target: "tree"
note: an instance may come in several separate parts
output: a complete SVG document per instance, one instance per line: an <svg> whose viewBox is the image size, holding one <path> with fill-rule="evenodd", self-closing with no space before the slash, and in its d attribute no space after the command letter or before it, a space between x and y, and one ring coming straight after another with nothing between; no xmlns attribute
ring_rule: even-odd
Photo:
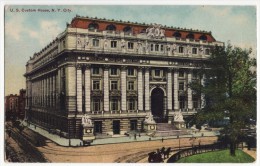
<svg viewBox="0 0 260 166"><path fill-rule="evenodd" d="M201 124L210 121L222 120L225 118L229 118L229 123L223 126L223 130L221 132L221 136L225 136L226 140L230 145L230 154L234 156L235 154L235 146L245 134L244 130L249 124L250 118L256 119L256 73L252 72L252 68L256 67L256 59L250 58L249 56L252 50L244 50L238 47L234 47L228 44L226 47L217 46L213 49L209 58L205 65L199 70L199 75L204 77L204 85L199 81L190 83L190 86L195 93L204 95L205 105L195 117L197 123Z"/></svg>

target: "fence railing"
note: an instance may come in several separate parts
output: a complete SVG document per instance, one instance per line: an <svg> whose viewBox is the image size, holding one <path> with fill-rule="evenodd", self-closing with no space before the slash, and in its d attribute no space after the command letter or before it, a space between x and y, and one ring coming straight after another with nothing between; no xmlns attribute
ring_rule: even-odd
<svg viewBox="0 0 260 166"><path fill-rule="evenodd" d="M206 145L200 145L194 146L190 148L183 149L174 154L168 159L167 163L173 163L181 159L182 158L190 156L197 154L199 154L213 151L222 150L227 148L227 145L220 142L218 143L217 143Z"/></svg>

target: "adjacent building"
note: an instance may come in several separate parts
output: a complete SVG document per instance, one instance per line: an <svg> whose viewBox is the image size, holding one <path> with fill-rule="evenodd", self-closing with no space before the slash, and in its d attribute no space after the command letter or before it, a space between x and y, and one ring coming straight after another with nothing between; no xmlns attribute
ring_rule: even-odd
<svg viewBox="0 0 260 166"><path fill-rule="evenodd" d="M65 137L76 138L82 138L82 129L81 120L83 115L88 115L92 119L94 135L111 136L137 130L142 131L145 117L148 113L152 113L156 123L172 123L174 112L181 112L186 121L200 110L204 103L203 95L193 93L188 85L192 80L204 81L197 75L197 71L209 56L212 47L224 44L215 40L210 32L163 26L159 24L150 24L119 21L76 16L62 33L54 40L39 52L34 54L26 64L26 119L30 122L47 129L54 129L62 132Z"/></svg>
<svg viewBox="0 0 260 166"><path fill-rule="evenodd" d="M24 119L25 107L26 97L26 93L25 89L21 89L19 92L19 95L15 94L11 94L5 97L5 116L8 120L9 119L13 117L21 119Z"/></svg>

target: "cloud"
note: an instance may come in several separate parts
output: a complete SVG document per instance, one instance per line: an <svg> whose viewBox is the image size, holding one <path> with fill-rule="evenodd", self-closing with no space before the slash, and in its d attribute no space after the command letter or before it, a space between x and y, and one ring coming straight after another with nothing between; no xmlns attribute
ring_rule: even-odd
<svg viewBox="0 0 260 166"><path fill-rule="evenodd" d="M28 31L29 36L37 40L42 47L43 47L48 44L51 40L55 39L59 33L61 33L62 28L60 26L58 22L58 21L51 20L53 21L47 20L43 20L38 24L40 24L40 28L36 31L32 30Z"/></svg>
<svg viewBox="0 0 260 166"><path fill-rule="evenodd" d="M10 17L8 21L6 21L5 26L5 31L6 35L11 37L12 38L16 40L20 40L21 38L21 34L26 31L26 30L23 25L24 21L24 17L23 17L20 15L15 15L11 17Z"/></svg>
<svg viewBox="0 0 260 166"><path fill-rule="evenodd" d="M28 36L30 39L37 40L34 42L37 42L43 47L48 44L51 40L55 39L57 36L61 31L61 27L58 22L59 21L49 20L38 20L40 21L32 26L34 27L29 27L26 23L26 17L21 15L13 15L8 18L8 19L5 24L5 33L8 39L9 37L17 41L24 40L24 36Z"/></svg>

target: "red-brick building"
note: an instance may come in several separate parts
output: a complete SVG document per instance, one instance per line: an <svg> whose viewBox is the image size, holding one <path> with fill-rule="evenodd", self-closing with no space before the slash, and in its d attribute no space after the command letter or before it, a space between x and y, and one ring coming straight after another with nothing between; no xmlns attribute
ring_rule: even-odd
<svg viewBox="0 0 260 166"><path fill-rule="evenodd" d="M5 115L7 119L11 118L12 117L16 117L20 119L22 119L24 118L25 106L25 99L26 93L25 89L21 89L19 93L19 95L15 94L11 94L5 97Z"/></svg>

